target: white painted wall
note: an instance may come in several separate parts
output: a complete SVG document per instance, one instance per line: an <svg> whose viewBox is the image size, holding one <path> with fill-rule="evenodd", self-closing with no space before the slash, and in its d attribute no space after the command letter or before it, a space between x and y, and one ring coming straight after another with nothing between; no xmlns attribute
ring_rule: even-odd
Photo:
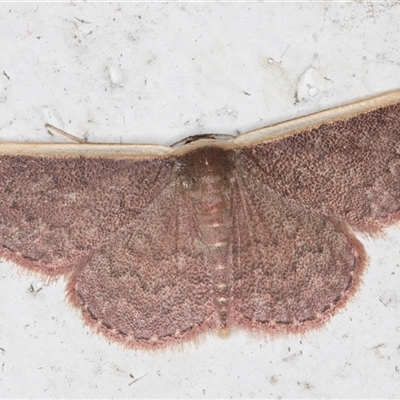
<svg viewBox="0 0 400 400"><path fill-rule="evenodd" d="M51 137L43 127L48 122L90 141L170 144L184 137L198 133L241 132L349 102L400 87L400 4L361 2L333 3L70 3L0 3L0 140L37 141L64 141L59 137ZM126 350L95 335L82 325L79 314L64 301L64 281L48 285L37 277L25 275L8 263L0 263L0 397L60 398L191 397L201 398L330 397L400 397L400 266L400 229L391 229L386 238L366 243L372 261L356 299L324 329L301 338L262 339L239 333L228 338L206 337L198 343L158 353Z"/></svg>

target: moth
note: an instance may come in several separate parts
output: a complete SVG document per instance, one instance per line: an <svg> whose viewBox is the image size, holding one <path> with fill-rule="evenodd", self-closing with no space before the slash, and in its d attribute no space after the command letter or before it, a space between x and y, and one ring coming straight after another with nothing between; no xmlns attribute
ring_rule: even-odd
<svg viewBox="0 0 400 400"><path fill-rule="evenodd" d="M193 137L177 148L149 145L96 144L0 143L0 257L47 277L65 276L67 299L81 311L84 322L109 339L131 348L154 349L184 342L205 332L241 329L268 334L303 333L322 326L349 301L359 287L368 256L354 233L377 235L400 218L400 90L264 128L223 141L216 135Z"/></svg>

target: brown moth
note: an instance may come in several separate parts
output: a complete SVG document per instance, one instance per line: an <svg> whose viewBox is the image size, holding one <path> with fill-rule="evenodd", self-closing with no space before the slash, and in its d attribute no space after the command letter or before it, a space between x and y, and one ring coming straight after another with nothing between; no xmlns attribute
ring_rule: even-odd
<svg viewBox="0 0 400 400"><path fill-rule="evenodd" d="M183 342L204 332L239 328L270 334L301 333L324 325L352 296L358 288L368 259L362 246L353 233L377 234L400 218L400 90L366 100L250 132L229 140L220 140L212 135L190 140L178 148L148 145L0 143L0 256L30 270L51 277L63 275L68 279L67 293L69 301L81 311L85 322L108 338L132 348L156 348Z"/></svg>

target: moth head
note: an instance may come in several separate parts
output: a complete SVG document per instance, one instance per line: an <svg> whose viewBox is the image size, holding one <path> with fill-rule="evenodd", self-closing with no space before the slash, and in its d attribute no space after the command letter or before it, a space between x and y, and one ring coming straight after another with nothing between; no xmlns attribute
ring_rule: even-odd
<svg viewBox="0 0 400 400"><path fill-rule="evenodd" d="M179 181L185 189L196 189L197 186L205 183L209 179L221 178L222 179L230 179L233 166L231 159L231 152L215 143L213 144L196 147L177 158L176 171Z"/></svg>

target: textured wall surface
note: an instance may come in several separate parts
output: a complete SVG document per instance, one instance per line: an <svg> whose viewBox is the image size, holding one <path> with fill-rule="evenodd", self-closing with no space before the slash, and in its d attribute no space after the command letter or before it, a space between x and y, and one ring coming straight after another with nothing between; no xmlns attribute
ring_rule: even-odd
<svg viewBox="0 0 400 400"><path fill-rule="evenodd" d="M75 135L96 142L147 143L170 144L187 136L202 133L239 133L327 108L347 103L400 87L400 3L263 3L86 4L73 2L64 4L0 4L0 141L66 141L64 137L52 137L43 126L51 123ZM370 257L370 265L363 278L364 283L353 301L323 329L301 337L271 338L234 333L227 338L209 336L183 347L154 353L128 350L108 342L82 325L79 314L64 301L64 282L48 283L5 262L0 262L0 396L37 398L186 397L206 398L327 397L347 398L400 396L400 364L399 360L400 328L400 228L391 228L385 237L373 240L360 237Z"/></svg>

